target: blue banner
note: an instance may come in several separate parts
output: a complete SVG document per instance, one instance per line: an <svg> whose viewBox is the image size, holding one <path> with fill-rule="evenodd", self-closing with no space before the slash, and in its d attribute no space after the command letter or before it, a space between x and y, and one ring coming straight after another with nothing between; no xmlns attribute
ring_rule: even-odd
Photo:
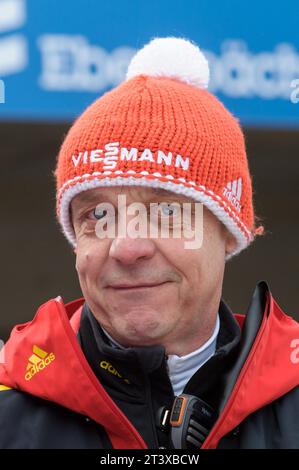
<svg viewBox="0 0 299 470"><path fill-rule="evenodd" d="M188 38L197 43L209 59L211 74L210 88L240 120L242 124L254 126L270 126L299 127L299 4L297 0L278 1L196 0L153 0L107 1L93 0L0 0L0 120L69 120L75 118L91 102L106 91L123 81L128 63L135 52L152 38L159 36L176 36Z"/></svg>

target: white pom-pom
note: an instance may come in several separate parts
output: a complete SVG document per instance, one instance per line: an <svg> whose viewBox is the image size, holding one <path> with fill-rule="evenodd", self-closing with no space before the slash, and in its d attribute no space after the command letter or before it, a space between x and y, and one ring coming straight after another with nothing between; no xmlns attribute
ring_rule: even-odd
<svg viewBox="0 0 299 470"><path fill-rule="evenodd" d="M156 38L152 40L136 53L133 57L129 65L126 76L127 80L142 74L157 77L166 77L173 78L178 80L200 88L207 88L209 80L209 67L208 62L204 55L198 47L188 40L182 38L170 37L164 38Z"/></svg>

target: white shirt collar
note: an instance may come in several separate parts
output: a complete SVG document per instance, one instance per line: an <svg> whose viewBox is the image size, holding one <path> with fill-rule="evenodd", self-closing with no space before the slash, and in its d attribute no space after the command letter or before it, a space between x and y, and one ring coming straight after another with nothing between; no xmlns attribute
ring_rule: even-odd
<svg viewBox="0 0 299 470"><path fill-rule="evenodd" d="M201 347L190 353L184 356L170 355L168 357L169 376L174 390L175 395L181 394L184 388L187 383L197 370L215 354L217 337L220 329L220 324L219 313L217 316L215 327L212 335Z"/></svg>

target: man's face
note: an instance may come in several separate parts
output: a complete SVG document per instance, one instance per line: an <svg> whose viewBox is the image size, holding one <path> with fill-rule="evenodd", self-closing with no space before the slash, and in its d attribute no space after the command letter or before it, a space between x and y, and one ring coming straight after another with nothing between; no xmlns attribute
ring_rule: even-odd
<svg viewBox="0 0 299 470"><path fill-rule="evenodd" d="M209 338L213 330L221 296L226 251L231 251L235 242L225 228L211 212L203 208L203 241L201 248L185 249L185 238L159 238L147 237L137 238L113 236L100 239L96 233L96 223L105 217L104 211L94 211L99 203L107 202L117 208L118 195L125 195L127 205L137 201L146 205L158 203L167 208L168 204L190 202L190 199L162 190L147 188L122 186L113 188L99 188L81 193L73 199L71 206L72 218L77 241L76 254L76 266L82 291L87 303L98 321L114 339L125 346L138 346L163 344L168 354L184 355L199 347ZM126 223L130 222L129 215Z"/></svg>

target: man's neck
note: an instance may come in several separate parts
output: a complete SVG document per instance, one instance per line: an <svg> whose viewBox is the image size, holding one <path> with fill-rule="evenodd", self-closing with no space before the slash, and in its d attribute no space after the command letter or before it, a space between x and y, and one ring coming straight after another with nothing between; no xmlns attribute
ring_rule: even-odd
<svg viewBox="0 0 299 470"><path fill-rule="evenodd" d="M196 371L215 354L217 337L220 329L220 323L219 314L217 314L215 326L212 334L207 341L198 348L186 355L180 356L173 354L167 356L168 372L169 376L175 395L181 394L186 384ZM117 349L125 349L127 348L118 342L102 327L101 327L108 339L111 346Z"/></svg>

